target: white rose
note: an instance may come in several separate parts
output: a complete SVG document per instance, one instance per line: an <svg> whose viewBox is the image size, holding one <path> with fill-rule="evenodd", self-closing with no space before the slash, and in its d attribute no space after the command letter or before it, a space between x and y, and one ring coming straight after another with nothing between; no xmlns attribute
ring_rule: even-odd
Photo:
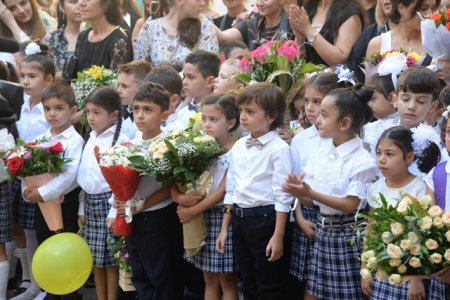
<svg viewBox="0 0 450 300"><path fill-rule="evenodd" d="M404 202L400 202L397 207L396 209L398 213L403 214L401 215L406 215L408 213L409 205Z"/></svg>
<svg viewBox="0 0 450 300"><path fill-rule="evenodd" d="M153 158L156 159L162 159L163 157L163 153L159 151L153 153Z"/></svg>
<svg viewBox="0 0 450 300"><path fill-rule="evenodd" d="M410 240L403 239L405 240L401 240L400 245L401 249L405 251L410 249L413 244Z"/></svg>
<svg viewBox="0 0 450 300"><path fill-rule="evenodd" d="M450 261L450 248L448 249L447 249L444 255L444 257L446 261Z"/></svg>
<svg viewBox="0 0 450 300"><path fill-rule="evenodd" d="M376 277L379 282L381 282L387 280L388 280L389 277L387 273L384 271L383 271L380 270L376 272Z"/></svg>
<svg viewBox="0 0 450 300"><path fill-rule="evenodd" d="M450 211L446 211L442 216L443 217L441 217L445 226L450 227Z"/></svg>
<svg viewBox="0 0 450 300"><path fill-rule="evenodd" d="M392 233L397 236L403 233L405 228L403 224L396 222L397 223L393 223L390 225L391 231Z"/></svg>
<svg viewBox="0 0 450 300"><path fill-rule="evenodd" d="M442 255L438 253L433 253L433 254L429 256L429 260L433 263L436 264L440 264L442 261Z"/></svg>
<svg viewBox="0 0 450 300"><path fill-rule="evenodd" d="M399 265L397 269L400 274L406 273L407 269L406 265L402 264L400 265Z"/></svg>
<svg viewBox="0 0 450 300"><path fill-rule="evenodd" d="M429 239L425 241L425 245L428 250L434 250L438 248L438 244L435 240L431 239Z"/></svg>
<svg viewBox="0 0 450 300"><path fill-rule="evenodd" d="M420 224L419 226L421 230L425 231L430 229L432 225L432 219L429 217L427 216L425 217L420 220Z"/></svg>
<svg viewBox="0 0 450 300"><path fill-rule="evenodd" d="M412 199L407 195L406 195L402 197L400 203L405 203L407 205L412 205Z"/></svg>
<svg viewBox="0 0 450 300"><path fill-rule="evenodd" d="M401 263L401 259L389 259L389 265L392 267L396 267L400 265Z"/></svg>
<svg viewBox="0 0 450 300"><path fill-rule="evenodd" d="M367 268L371 269L375 268L377 264L377 260L376 257L370 257L367 262Z"/></svg>
<svg viewBox="0 0 450 300"><path fill-rule="evenodd" d="M368 250L370 251L363 252L361 255L361 259L363 262L367 262L369 258L374 257L375 257L375 251L373 250Z"/></svg>
<svg viewBox="0 0 450 300"><path fill-rule="evenodd" d="M416 257L412 257L409 261L409 266L410 264L413 268L417 268L421 267L421 263L420 259Z"/></svg>
<svg viewBox="0 0 450 300"><path fill-rule="evenodd" d="M366 268L362 268L364 269L361 269L360 274L363 279L368 279L372 278L372 274L371 271Z"/></svg>
<svg viewBox="0 0 450 300"><path fill-rule="evenodd" d="M389 257L392 258L396 258L398 259L402 257L403 256L403 252L400 247L397 246L393 244L389 244L386 251Z"/></svg>
<svg viewBox="0 0 450 300"><path fill-rule="evenodd" d="M429 195L425 195L424 197L421 197L418 201L422 207L426 208L427 207L430 205L431 205L432 199Z"/></svg>
<svg viewBox="0 0 450 300"><path fill-rule="evenodd" d="M433 220L433 226L439 229L443 228L444 226L444 225L443 221L441 217L435 217Z"/></svg>
<svg viewBox="0 0 450 300"><path fill-rule="evenodd" d="M419 240L419 238L415 232L410 232L407 234L408 240L409 240L414 244L416 244Z"/></svg>
<svg viewBox="0 0 450 300"><path fill-rule="evenodd" d="M388 282L392 285L397 285L401 283L401 276L398 274L391 274L393 275L389 276Z"/></svg>
<svg viewBox="0 0 450 300"><path fill-rule="evenodd" d="M450 230L448 230L445 235L448 242L450 242Z"/></svg>
<svg viewBox="0 0 450 300"><path fill-rule="evenodd" d="M431 207L428 210L428 214L430 217L434 217L441 216L443 212L443 210L437 205L435 205Z"/></svg>
<svg viewBox="0 0 450 300"><path fill-rule="evenodd" d="M385 244L388 244L392 242L394 237L393 236L390 232L385 231L382 235L382 239Z"/></svg>
<svg viewBox="0 0 450 300"><path fill-rule="evenodd" d="M412 255L416 255L416 256L420 254L421 250L420 247L422 247L418 244L413 244L415 245L412 245L409 251Z"/></svg>

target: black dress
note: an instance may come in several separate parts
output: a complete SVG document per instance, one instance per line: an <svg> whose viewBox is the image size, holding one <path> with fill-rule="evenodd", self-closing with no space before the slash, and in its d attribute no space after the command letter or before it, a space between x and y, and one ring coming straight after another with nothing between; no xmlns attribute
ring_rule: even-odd
<svg viewBox="0 0 450 300"><path fill-rule="evenodd" d="M93 65L103 66L107 68L115 70L121 64L131 62L133 57L132 52L132 47L131 42L124 30L118 27L109 34L106 38L99 42L92 43L88 41L89 32L93 29L88 29L80 33L77 41L76 52L77 60L76 71L80 71L89 68Z"/></svg>

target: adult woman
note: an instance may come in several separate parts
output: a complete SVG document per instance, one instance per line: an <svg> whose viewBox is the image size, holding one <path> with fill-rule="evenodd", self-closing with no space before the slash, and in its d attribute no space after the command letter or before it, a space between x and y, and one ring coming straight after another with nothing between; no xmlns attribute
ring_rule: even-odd
<svg viewBox="0 0 450 300"><path fill-rule="evenodd" d="M390 16L390 20L397 25L395 28L374 38L370 41L367 49L366 56L369 56L377 52L385 52L394 49L404 49L408 51L415 51L423 57L422 65L429 65L431 61L431 57L427 55L426 50L422 47L420 20L418 13L423 16L430 14L440 3L440 0L392 0L392 11Z"/></svg>
<svg viewBox="0 0 450 300"><path fill-rule="evenodd" d="M75 51L76 65L74 74L70 74L74 77L77 71L81 71L94 65L105 66L106 68L115 69L121 64L126 63L132 60L132 46L126 34L117 25L122 22L122 17L118 0L79 0L78 3L82 19L91 23L91 28L80 33L77 42Z"/></svg>
<svg viewBox="0 0 450 300"><path fill-rule="evenodd" d="M78 6L78 0L59 0L58 6L59 12L58 29L47 35L44 39L45 42L51 46L53 57L55 64L59 70L62 70L68 58L73 55L78 36L80 32L80 25L82 21L81 15Z"/></svg>
<svg viewBox="0 0 450 300"><path fill-rule="evenodd" d="M35 0L2 0L2 4L4 4L8 11L4 10L3 6L0 15L2 22L0 22L0 35L5 36L14 37L17 41L22 42L31 39L42 39L48 31L50 32L56 29L56 21L49 15L45 12L39 10ZM12 14L14 18L10 18Z"/></svg>
<svg viewBox="0 0 450 300"><path fill-rule="evenodd" d="M143 1L144 5L144 12L143 17L138 19L135 24L132 34L132 40L133 48L135 48L136 44L135 44L137 37L138 36L140 32L142 27L146 21L151 15L152 11L151 5L152 5L153 0L145 0Z"/></svg>
<svg viewBox="0 0 450 300"><path fill-rule="evenodd" d="M245 11L244 0L223 0L223 3L227 9L227 13L221 16L217 17L213 19L215 25L222 31L227 29L232 28L232 24L238 15Z"/></svg>
<svg viewBox="0 0 450 300"><path fill-rule="evenodd" d="M147 21L143 26L136 42L136 50L134 58L138 60L145 60L149 62L154 66L164 63L168 63L181 66L181 68L185 58L195 48L211 52L218 52L218 46L217 38L212 24L203 16L199 14L202 0L160 0L160 12L168 12L163 17L156 19Z"/></svg>

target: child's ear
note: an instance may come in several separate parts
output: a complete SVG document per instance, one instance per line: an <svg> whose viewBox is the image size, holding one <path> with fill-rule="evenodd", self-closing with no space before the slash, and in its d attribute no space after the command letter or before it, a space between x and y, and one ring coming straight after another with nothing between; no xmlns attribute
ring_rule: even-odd
<svg viewBox="0 0 450 300"><path fill-rule="evenodd" d="M408 165L413 162L415 158L415 154L412 152L408 152L405 157L405 161L409 164Z"/></svg>
<svg viewBox="0 0 450 300"><path fill-rule="evenodd" d="M206 83L207 87L212 89L214 86L215 81L215 77L213 76L208 76L206 79Z"/></svg>
<svg viewBox="0 0 450 300"><path fill-rule="evenodd" d="M392 94L391 99L391 101L394 107L398 109L398 97L396 93L390 93Z"/></svg>
<svg viewBox="0 0 450 300"><path fill-rule="evenodd" d="M74 107L73 105L70 109L70 115L73 116L78 112L78 109L76 105Z"/></svg>
<svg viewBox="0 0 450 300"><path fill-rule="evenodd" d="M48 84L54 81L54 76L50 74L48 75L46 75L44 79L45 83Z"/></svg>
<svg viewBox="0 0 450 300"><path fill-rule="evenodd" d="M340 130L343 131L348 131L351 127L352 123L352 119L350 117L346 116L347 117L343 117L341 121L341 125Z"/></svg>
<svg viewBox="0 0 450 300"><path fill-rule="evenodd" d="M391 92L390 94L389 92L388 99L389 103L394 106L393 100L396 96L395 92Z"/></svg>
<svg viewBox="0 0 450 300"><path fill-rule="evenodd" d="M266 112L266 121L271 125L276 119L276 117L269 116Z"/></svg>
<svg viewBox="0 0 450 300"><path fill-rule="evenodd" d="M180 101L180 96L178 94L174 94L172 95L171 95L169 99L169 104L170 102L169 106L175 108L179 105Z"/></svg>
<svg viewBox="0 0 450 300"><path fill-rule="evenodd" d="M235 120L237 119L230 119L232 120L227 120L228 133L229 131L230 133L230 131L235 125L237 121Z"/></svg>
<svg viewBox="0 0 450 300"><path fill-rule="evenodd" d="M119 111L118 110L114 111L111 115L112 119L115 121L119 120L118 119L119 113Z"/></svg>
<svg viewBox="0 0 450 300"><path fill-rule="evenodd" d="M433 100L431 104L431 106L429 112L435 111L437 108L439 104L439 101L437 100Z"/></svg>
<svg viewBox="0 0 450 300"><path fill-rule="evenodd" d="M169 116L169 111L164 111L163 113L162 111L161 117L161 121L166 121Z"/></svg>

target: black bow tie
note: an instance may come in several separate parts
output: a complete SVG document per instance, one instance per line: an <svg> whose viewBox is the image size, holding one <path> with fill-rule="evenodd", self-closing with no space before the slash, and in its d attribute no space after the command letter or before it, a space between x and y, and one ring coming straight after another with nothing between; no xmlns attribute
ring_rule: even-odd
<svg viewBox="0 0 450 300"><path fill-rule="evenodd" d="M188 110L198 112L198 110L199 110L197 105L190 103L188 105Z"/></svg>
<svg viewBox="0 0 450 300"><path fill-rule="evenodd" d="M122 110L122 116L125 121L128 118L130 118L132 122L133 120L133 113L129 111L127 107L123 107Z"/></svg>

